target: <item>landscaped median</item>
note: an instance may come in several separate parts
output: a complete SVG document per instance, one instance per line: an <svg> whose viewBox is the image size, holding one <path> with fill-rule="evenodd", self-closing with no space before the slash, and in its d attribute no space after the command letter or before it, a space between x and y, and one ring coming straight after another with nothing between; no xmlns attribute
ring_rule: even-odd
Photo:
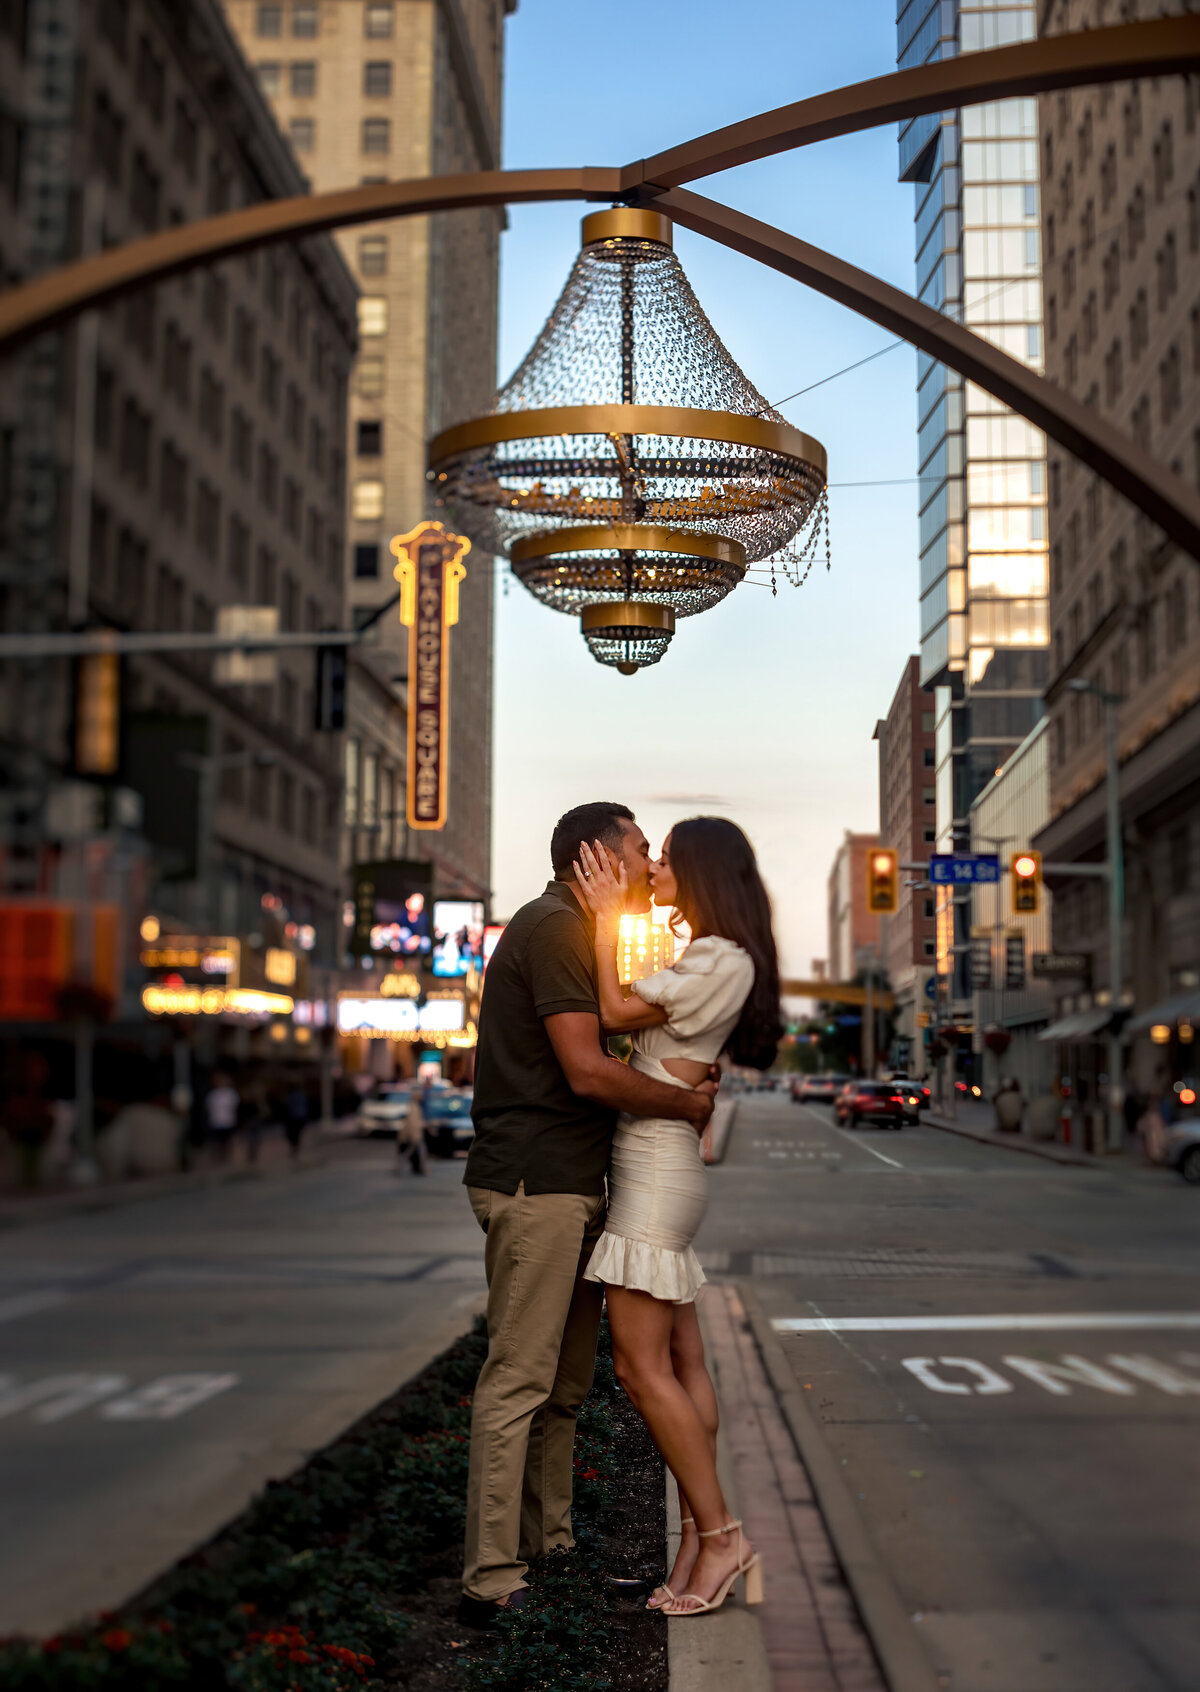
<svg viewBox="0 0 1200 1692"><path fill-rule="evenodd" d="M25 1692L154 1692L158 1688L198 1692L310 1692L666 1692L666 1624L644 1610L644 1596L624 1597L610 1576L661 1579L665 1535L663 1469L643 1427L614 1380L605 1331L595 1385L580 1417L576 1454L576 1550L540 1559L532 1571L530 1602L491 1635L465 1629L457 1620L472 1389L487 1346L481 1322L424 1371L288 1479L271 1485L214 1540L176 1566L119 1612L97 1617L56 1638L0 1641L0 1685Z"/></svg>

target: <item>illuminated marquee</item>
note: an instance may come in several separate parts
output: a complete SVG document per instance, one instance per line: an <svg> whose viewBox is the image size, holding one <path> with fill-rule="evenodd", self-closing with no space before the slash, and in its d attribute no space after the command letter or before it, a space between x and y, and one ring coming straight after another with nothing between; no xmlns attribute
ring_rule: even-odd
<svg viewBox="0 0 1200 1692"><path fill-rule="evenodd" d="M409 631L409 673L407 823L412 829L441 829L446 825L448 796L449 701L449 629L459 621L459 587L467 572L462 561L472 545L467 538L449 533L440 523L427 521L406 535L393 537L389 547L398 560L394 574L401 587L400 616Z"/></svg>
<svg viewBox="0 0 1200 1692"><path fill-rule="evenodd" d="M142 993L142 1005L150 1013L156 1015L224 1015L229 1014L254 1016L291 1015L294 1002L290 996L252 990L181 986L147 986Z"/></svg>

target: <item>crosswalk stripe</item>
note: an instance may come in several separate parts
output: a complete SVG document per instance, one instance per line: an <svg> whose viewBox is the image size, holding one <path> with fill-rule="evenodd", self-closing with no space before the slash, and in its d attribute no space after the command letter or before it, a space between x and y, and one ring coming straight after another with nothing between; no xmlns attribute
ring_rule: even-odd
<svg viewBox="0 0 1200 1692"><path fill-rule="evenodd" d="M779 1333L826 1332L982 1332L1131 1329L1200 1329L1200 1312L1104 1312L833 1317L793 1317L773 1319L772 1326Z"/></svg>

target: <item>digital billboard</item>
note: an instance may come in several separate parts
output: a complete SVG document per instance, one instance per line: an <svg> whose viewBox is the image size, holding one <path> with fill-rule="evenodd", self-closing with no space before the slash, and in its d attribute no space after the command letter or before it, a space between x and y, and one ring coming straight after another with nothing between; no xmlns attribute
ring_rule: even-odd
<svg viewBox="0 0 1200 1692"><path fill-rule="evenodd" d="M433 906L432 972L436 977L458 978L465 977L471 968L481 966L484 936L484 907L483 902L439 900Z"/></svg>
<svg viewBox="0 0 1200 1692"><path fill-rule="evenodd" d="M409 959L417 966L428 961L433 947L432 865L410 860L388 860L355 866L354 924L352 949L357 956L375 954Z"/></svg>
<svg viewBox="0 0 1200 1692"><path fill-rule="evenodd" d="M507 924L489 924L484 928L481 959L483 970L485 974L500 938Z"/></svg>

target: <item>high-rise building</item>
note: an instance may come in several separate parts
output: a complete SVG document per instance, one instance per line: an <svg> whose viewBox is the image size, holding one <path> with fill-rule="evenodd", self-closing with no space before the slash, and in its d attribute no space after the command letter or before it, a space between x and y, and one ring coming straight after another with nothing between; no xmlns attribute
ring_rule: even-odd
<svg viewBox="0 0 1200 1692"><path fill-rule="evenodd" d="M828 974L831 982L852 982L859 969L869 962L877 964L880 935L880 917L869 910L867 898L868 852L881 844L878 834L855 833L847 829L836 853L827 882L828 936Z"/></svg>
<svg viewBox="0 0 1200 1692"><path fill-rule="evenodd" d="M1048 642L1045 445L1042 433L947 367L918 353L918 411L920 496L921 685L934 692L936 721L936 827L939 848L967 847L969 805L1041 715ZM913 119L900 128L900 178L915 183L918 297L1039 371L1043 362L1037 100L1011 99ZM907 0L898 18L898 63L902 69L1030 38L1038 32L1036 0ZM939 913L938 959L956 1000L967 998L968 896L946 893Z"/></svg>
<svg viewBox="0 0 1200 1692"><path fill-rule="evenodd" d="M1135 1085L1163 1090L1195 1072L1195 1026L1200 1014L1200 569L1142 515L1071 457L1055 449L1049 456L1051 553L1050 816L1036 843L1052 861L1100 860L1106 856L1105 705L1099 689L1114 697L1125 859L1125 967L1121 983L1112 981L1105 886L1099 879L1074 878L1055 884L1054 948L1090 958L1090 978L1061 987L1059 1010L1069 1014L1108 1004L1114 988L1135 1011L1125 1030ZM1047 326L1047 375L1177 471L1200 482L1200 306L1196 283L1200 249L1200 103L1194 78L1167 77L1043 97L1041 114ZM1061 1051L1062 1073L1073 1073L1080 1096L1095 1101L1109 1062L1102 1029L1093 1028L1093 1044L1076 1037ZM1100 0L1043 0L1042 30L1053 34L1110 23L1114 8ZM1183 0L1165 5L1123 4L1121 18L1193 11Z"/></svg>
<svg viewBox="0 0 1200 1692"><path fill-rule="evenodd" d="M504 20L516 0L224 0L231 25L297 159L316 191L498 166ZM499 239L505 214L487 207L359 225L337 237L361 289L358 311L360 350L351 387L346 446L349 469L348 590L352 614L361 623L396 590L389 541L432 514L425 476L425 442L440 429L490 409L495 393ZM494 561L476 552L469 557L451 644L449 807L444 830L415 832L404 823L408 648L396 609L389 611L351 663L348 703L345 854L348 862L403 857L432 860L437 893L487 899L490 880L491 658Z"/></svg>
<svg viewBox="0 0 1200 1692"><path fill-rule="evenodd" d="M134 294L39 338L7 363L0 386L0 616L9 634L88 625L181 637L212 632L224 608L251 606L289 632L344 624L345 406L356 335L356 287L334 242L324 237L211 267ZM338 738L314 733L310 651L256 660L248 672L188 650L113 659L6 664L0 677L0 878L6 895L110 903L120 912L116 1015L137 1010L139 921L148 910L161 929L242 938L245 969L289 922L325 963L335 958L341 924L336 810L342 778ZM22 280L88 252L258 200L302 194L305 184L214 0L173 7L146 0L64 8L36 3L0 8L0 85L4 91L0 226L5 281Z"/></svg>
<svg viewBox="0 0 1200 1692"><path fill-rule="evenodd" d="M918 657L908 658L887 717L877 723L874 737L879 745L880 843L897 851L901 863L925 862L936 849L935 728L933 700L920 686ZM925 985L936 972L935 894L910 873L901 871L897 911L881 920L881 959L895 997L894 1032L897 1064L912 1067L912 1073L924 1073L922 1014L933 1009Z"/></svg>

